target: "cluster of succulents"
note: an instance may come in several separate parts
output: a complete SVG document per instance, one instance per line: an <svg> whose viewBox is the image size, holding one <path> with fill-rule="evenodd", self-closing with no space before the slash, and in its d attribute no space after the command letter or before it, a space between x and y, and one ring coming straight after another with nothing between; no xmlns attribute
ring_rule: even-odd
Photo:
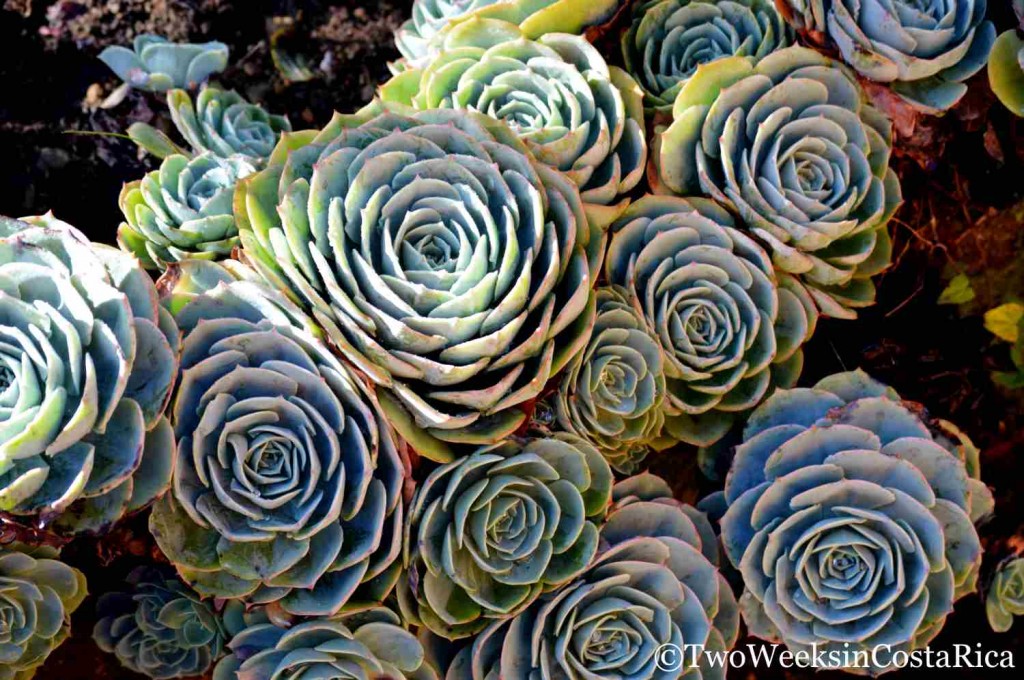
<svg viewBox="0 0 1024 680"><path fill-rule="evenodd" d="M150 35L100 57L133 88L162 93L182 146L151 124L135 123L128 134L160 164L120 193L119 249L97 244L51 215L0 221L0 525L25 525L54 541L96 532L152 505L147 526L169 567L133 570L124 591L100 596L93 639L126 668L158 680L212 673L213 680L388 679L723 678L725 671L686 656L673 671L663 668L664 645L724 653L736 644L742 618L750 634L791 648L918 650L937 636L956 601L979 588L982 547L976 526L994 511L968 436L858 370L797 387L820 316L849 320L875 301L874 277L891 264L890 222L902 199L891 163L893 126L864 90L863 79L878 81L925 113L950 109L988 58L993 90L1016 112L1024 111L1024 45L1013 31L997 40L983 0L418 0L395 38L403 57L374 101L317 129L293 131L288 120L214 84L188 94L226 66L226 45L176 45ZM50 548L0 544L0 680L27 680L69 632L69 617L85 596L85 579ZM694 507L676 500L668 482L644 469L657 458L694 456L693 448L732 454L723 488ZM1024 609L1024 570L1019 559L1000 568L987 591L992 627L1004 631ZM601 53L611 33L623 54Z"/></svg>

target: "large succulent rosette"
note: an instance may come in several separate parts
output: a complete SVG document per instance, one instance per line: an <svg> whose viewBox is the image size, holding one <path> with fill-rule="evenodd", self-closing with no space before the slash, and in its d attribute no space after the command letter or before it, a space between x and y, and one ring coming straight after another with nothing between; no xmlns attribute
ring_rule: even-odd
<svg viewBox="0 0 1024 680"><path fill-rule="evenodd" d="M663 358L666 381L664 438L707 447L722 438L740 414L756 406L775 386L793 386L804 364L801 347L814 331L818 314L810 297L790 276L775 274L767 254L755 241L736 228L729 212L710 200L647 195L632 205L613 226L606 264L608 281L625 289L630 305L641 315L651 336L657 339Z"/></svg>
<svg viewBox="0 0 1024 680"><path fill-rule="evenodd" d="M995 632L1006 632L1011 628L1015 617L1024 616L1024 558L1017 557L1001 564L996 572L988 590L985 601L987 619Z"/></svg>
<svg viewBox="0 0 1024 680"><path fill-rule="evenodd" d="M580 577L511 620L494 623L457 655L447 671L447 680L525 680L649 678L724 679L727 667L710 665L703 656L696 660L696 648L718 654L732 648L738 635L739 613L734 595L718 568L718 542L707 518L693 508L673 500L666 482L646 473L614 485L615 503L601 532L603 551ZM678 656L666 655L668 649L688 650Z"/></svg>
<svg viewBox="0 0 1024 680"><path fill-rule="evenodd" d="M272 291L210 262L190 261L172 268L161 282L184 334L181 384L172 408L178 447L172 490L153 510L149 526L157 542L184 580L204 596L243 599L250 604L270 604L293 615L322 616L378 604L390 592L399 573L405 465L374 399L328 349L302 312Z"/></svg>
<svg viewBox="0 0 1024 680"><path fill-rule="evenodd" d="M643 89L648 109L669 112L679 92L699 65L730 56L747 56L759 59L794 42L793 32L779 14L772 0L646 0L637 6L631 27L622 36L622 47L626 68Z"/></svg>
<svg viewBox="0 0 1024 680"><path fill-rule="evenodd" d="M70 616L87 596L86 581L82 573L58 560L58 551L48 547L33 547L16 543L0 545L0 680L30 680L52 651L62 644L70 634Z"/></svg>
<svg viewBox="0 0 1024 680"><path fill-rule="evenodd" d="M918 109L928 113L941 113L956 104L968 90L965 81L984 67L996 36L992 23L986 20L987 0L776 0L779 10L793 25L816 41L837 48L845 62L868 79L891 84L891 89Z"/></svg>
<svg viewBox="0 0 1024 680"><path fill-rule="evenodd" d="M898 178L888 165L891 151L891 124L880 112L865 103L856 79L845 68L811 50L795 46L776 51L759 62L737 56L702 65L679 94L673 110L674 123L658 135L653 153L653 182L657 193L687 194L704 192L738 213L749 230L767 245L777 270L799 276L825 315L845 318L855 317L855 309L873 304L876 292L870 277L889 266L892 242L885 226L902 201Z"/></svg>
<svg viewBox="0 0 1024 680"><path fill-rule="evenodd" d="M284 116L270 114L260 106L247 101L234 91L208 86L199 93L194 103L187 92L179 89L168 93L168 106L174 125L196 153L209 152L221 157L245 156L258 162L270 156L282 133L292 130L288 119Z"/></svg>
<svg viewBox="0 0 1024 680"><path fill-rule="evenodd" d="M203 675L221 654L227 634L224 624L210 603L201 601L198 596L174 578L165 577L159 570L143 566L132 571L125 581L132 589L128 592L110 592L101 596L96 605L98 619L93 631L93 638L102 651L115 654L122 665L130 670L157 680L182 677L191 677Z"/></svg>
<svg viewBox="0 0 1024 680"><path fill-rule="evenodd" d="M178 356L178 331L171 317L160 309L154 285L135 259L111 247L90 243L80 231L47 215L19 221L0 218L0 373L0 511L47 526L60 533L103 530L127 513L145 507L168 488L173 460L173 433L163 413L176 375Z"/></svg>
<svg viewBox="0 0 1024 680"><path fill-rule="evenodd" d="M398 588L398 599L404 618L447 639L459 639L477 633L493 620L507 618L521 611L543 593L567 582L584 570L598 549L598 526L610 499L613 474L601 454L584 440L564 432L545 438L507 442L480 449L473 454L435 469L417 490L411 505L404 542L405 573Z"/></svg>
<svg viewBox="0 0 1024 680"><path fill-rule="evenodd" d="M245 257L271 282L312 312L344 356L371 379L393 424L423 455L440 460L452 459L451 443L491 444L519 429L544 385L580 350L593 316L593 286L603 253L604 235L597 220L592 226L574 183L534 159L523 144L503 123L470 111L430 110L402 116L377 103L356 116L338 116L320 133L286 137L265 170L242 181L236 201Z"/></svg>
<svg viewBox="0 0 1024 680"><path fill-rule="evenodd" d="M475 18L460 23L445 34L438 53L425 68L407 70L382 87L381 97L423 109L469 109L506 122L527 145L539 161L567 174L580 188L583 201L608 206L635 187L642 178L647 156L641 90L626 72L605 62L599 51L583 37L562 33L547 34L529 41L519 26L503 21Z"/></svg>
<svg viewBox="0 0 1024 680"><path fill-rule="evenodd" d="M383 677L392 680L437 680L437 673L425 660L423 647L416 637L403 628L399 617L387 608L376 608L359 614L338 618L309 620L289 628L277 625L259 617L233 637L228 646L231 653L218 663L213 674L213 680L298 680L302 678L316 678L326 680L376 680Z"/></svg>
<svg viewBox="0 0 1024 680"><path fill-rule="evenodd" d="M134 38L132 49L121 46L108 46L98 57L120 78L128 85L134 88L156 92L169 90L173 88L194 88L225 68L229 51L227 45L216 41L196 44L188 43L172 43L159 36L148 34L140 34Z"/></svg>
<svg viewBox="0 0 1024 680"><path fill-rule="evenodd" d="M664 421L665 372L661 346L649 329L645 319L631 304L628 291L615 285L597 289L597 315L592 336L583 352L576 356L564 373L557 392L551 398L558 424L566 431L586 439L599 449L613 468L626 474L633 473L661 434Z"/></svg>
<svg viewBox="0 0 1024 680"><path fill-rule="evenodd" d="M226 258L239 241L232 205L235 186L239 180L255 171L254 160L243 156L222 158L212 153L204 153L192 158L177 153L164 159L159 169L148 173L143 179L124 184L119 199L119 205L126 221L119 227L117 239L122 250L132 253L149 269L164 269L169 263L191 258L210 260Z"/></svg>
<svg viewBox="0 0 1024 680"><path fill-rule="evenodd" d="M937 635L957 599L975 589L982 550L973 522L991 510L991 495L976 476L973 445L961 434L943 421L929 421L919 406L902 401L889 389L859 371L832 375L811 388L776 392L750 417L727 478L723 499L728 508L720 522L725 552L742 573L745 589L740 606L752 635L785 643L793 652L816 647L826 653L868 651L874 675L890 669L891 654L871 655L882 644L892 652L918 650Z"/></svg>

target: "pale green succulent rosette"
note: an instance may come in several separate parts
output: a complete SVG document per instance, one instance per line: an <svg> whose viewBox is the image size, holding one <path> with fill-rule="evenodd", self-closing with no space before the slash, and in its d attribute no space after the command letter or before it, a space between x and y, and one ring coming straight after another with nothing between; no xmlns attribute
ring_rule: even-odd
<svg viewBox="0 0 1024 680"><path fill-rule="evenodd" d="M236 265L230 270L215 263L191 260L171 268L160 286L184 333L181 383L171 411L179 442L171 492L153 508L149 526L159 546L187 583L203 596L242 600L249 604L269 604L293 616L325 616L379 605L393 588L400 569L403 499L407 462L399 454L392 433L373 398L318 336L319 332L301 310Z"/></svg>
<svg viewBox="0 0 1024 680"><path fill-rule="evenodd" d="M255 171L256 167L251 159L241 156L222 158L209 152L191 158L178 154L167 157L158 169L147 174L143 179L125 184L119 197L119 205L126 221L119 227L117 240L122 250L132 253L149 269L165 269L169 263L191 258L210 260L227 258L239 243L238 232L232 206L235 186L239 180Z"/></svg>
<svg viewBox="0 0 1024 680"><path fill-rule="evenodd" d="M104 652L115 654L123 667L156 680L199 676L205 673L222 653L228 633L212 602L204 602L174 577L166 577L159 569L143 566L132 571L125 580L131 591L104 593L96 604L98 620L93 631L93 639Z"/></svg>
<svg viewBox="0 0 1024 680"><path fill-rule="evenodd" d="M0 680L31 680L52 651L61 645L70 635L70 616L87 596L86 578L80 571L61 562L57 550L49 547L34 547L18 543L0 544Z"/></svg>
<svg viewBox="0 0 1024 680"><path fill-rule="evenodd" d="M598 550L598 528L610 500L613 474L598 450L573 434L558 433L549 437L522 441L512 440L488 447L436 469L417 490L411 505L404 542L405 572L396 591L404 620L425 627L438 636L453 640L475 635L494 620L508 618L522 611L545 592L551 591L574 578L588 565Z"/></svg>
<svg viewBox="0 0 1024 680"><path fill-rule="evenodd" d="M955 601L975 590L983 551L973 523L991 512L993 499L968 458L973 448L960 432L940 421L930 421L920 406L901 401L893 391L859 371L829 376L810 388L779 391L760 406L749 419L734 458L719 505L728 506L720 525L725 554L742 573L745 591L739 605L752 635L786 644L794 653L816 648L827 654L866 652L877 666L867 669L873 676L893 669L886 658L870 656L881 645L889 645L892 653L922 649L939 633Z"/></svg>
<svg viewBox="0 0 1024 680"><path fill-rule="evenodd" d="M999 100L1016 116L1024 117L1024 36L1024 0L1014 0L1013 8L1020 22L1018 28L1007 31L999 35L992 49L988 65L988 76L991 87Z"/></svg>
<svg viewBox="0 0 1024 680"><path fill-rule="evenodd" d="M594 310L593 286L603 257L604 231L597 215L591 222L575 185L566 177L535 160L526 147L504 124L475 112L444 110L399 113L378 102L356 116L338 116L321 132L286 135L267 168L238 184L236 209L244 255L266 280L311 312L340 352L371 380L393 425L421 454L439 461L452 460L454 444L484 445L499 441L520 427L545 384L583 347Z"/></svg>
<svg viewBox="0 0 1024 680"><path fill-rule="evenodd" d="M890 265L892 244L886 225L902 201L898 178L888 165L891 152L891 124L879 111L866 104L854 76L847 69L812 50L795 46L774 52L759 62L744 57L731 57L702 65L679 93L674 106L672 125L658 133L652 155L652 181L655 192L685 195L705 193L739 214L746 228L767 246L777 270L797 276L826 316L855 318L856 309L874 304L875 288L870 278Z"/></svg>
<svg viewBox="0 0 1024 680"><path fill-rule="evenodd" d="M968 90L965 81L984 68L996 37L993 24L986 20L987 0L777 0L780 11L796 28L816 41L836 48L845 62L867 79L890 84L891 90L922 112L938 115L955 105Z"/></svg>
<svg viewBox="0 0 1024 680"><path fill-rule="evenodd" d="M179 333L171 317L159 308L154 284L135 259L111 247L92 243L75 228L48 215L17 221L0 217L0 304L4 321L0 333L0 511L64 534L103 531L127 513L146 507L169 486L175 438L163 413L177 373Z"/></svg>
<svg viewBox="0 0 1024 680"><path fill-rule="evenodd" d="M746 56L759 59L794 42L794 33L778 12L772 0L646 0L637 6L631 27L622 36L622 49L626 68L644 90L646 108L653 111L670 112L677 95L699 65L730 56Z"/></svg>
<svg viewBox="0 0 1024 680"><path fill-rule="evenodd" d="M132 49L120 46L112 46L105 48L99 57L116 75L133 88L154 92L166 91L176 87L193 89L208 79L212 75L224 70L227 64L228 48L224 43L214 41L200 44L182 43L172 43L161 37L148 34L135 36Z"/></svg>
<svg viewBox="0 0 1024 680"><path fill-rule="evenodd" d="M202 89L194 103L186 91L178 89L168 92L168 106L174 125L196 153L209 152L224 158L243 156L261 161L269 157L280 138L281 133L291 131L290 123L285 116L271 114L258 105L249 102L233 91L209 86Z"/></svg>
<svg viewBox="0 0 1024 680"><path fill-rule="evenodd" d="M411 16L395 33L396 46L408 64L415 65L424 60L428 53L431 41L449 22L483 7L494 4L501 0L414 0L411 11Z"/></svg>
<svg viewBox="0 0 1024 680"><path fill-rule="evenodd" d="M993 630L1000 633L1010 630L1015 617L1024 615L1024 559L1019 557L1001 564L996 572L986 597L986 612L989 623Z"/></svg>
<svg viewBox="0 0 1024 680"><path fill-rule="evenodd" d="M642 180L647 155L641 91L633 79L620 68L608 66L601 54L582 37L561 33L546 34L534 40L527 39L519 26L498 20L470 18L447 31L436 55L424 69L409 69L381 87L381 98L420 109L456 109L477 111L507 123L530 148L537 160L567 174L580 188L583 201L600 205L613 204Z"/></svg>
<svg viewBox="0 0 1024 680"><path fill-rule="evenodd" d="M660 343L652 335L644 318L629 302L629 293L616 285L597 289L597 314L592 335L585 348L567 367L556 394L551 397L558 423L563 429L588 441L598 448L614 469L624 474L633 474L661 433L664 422L663 400L666 391L664 365Z"/></svg>
<svg viewBox="0 0 1024 680"><path fill-rule="evenodd" d="M231 653L218 663L212 676L213 680L295 680L316 678L327 680L376 680L381 677L396 680L438 680L437 673L425 659L424 649L418 639L403 627L400 617L387 608L377 608L354 615L306 621L287 628L258 617L233 637L228 646Z"/></svg>
<svg viewBox="0 0 1024 680"><path fill-rule="evenodd" d="M614 503L601 533L603 551L577 579L536 603L510 621L496 621L457 654L447 670L446 680L591 680L633 678L724 680L728 665L692 664L692 655L666 656L669 645L681 651L701 646L705 652L723 653L735 646L740 618L736 600L718 567L718 543L710 523L702 513L672 499L668 485L658 477L646 474L626 479L614 486Z"/></svg>
<svg viewBox="0 0 1024 680"><path fill-rule="evenodd" d="M804 365L801 347L814 332L818 315L810 296L790 275L776 274L765 250L737 228L729 212L711 200L648 195L635 202L613 226L605 269L608 280L626 291L629 304L645 322L646 329L657 342L663 358L666 383L661 447L678 441L708 447L723 437L742 414L753 408L775 388L794 385Z"/></svg>

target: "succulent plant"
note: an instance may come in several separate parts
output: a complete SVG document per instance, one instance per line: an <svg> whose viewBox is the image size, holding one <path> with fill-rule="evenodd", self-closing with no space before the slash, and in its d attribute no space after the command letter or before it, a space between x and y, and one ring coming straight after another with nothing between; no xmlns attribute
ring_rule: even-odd
<svg viewBox="0 0 1024 680"><path fill-rule="evenodd" d="M601 218L587 216L576 186L566 177L533 159L526 147L504 124L472 111L433 110L400 116L378 101L356 116L338 116L320 133L288 136L280 145L267 168L240 183L236 203L245 258L275 287L286 292L312 313L344 356L370 378L393 425L422 455L442 461L454 458L450 443L482 445L498 442L519 428L544 385L581 349L594 311L593 286L605 246Z"/></svg>
<svg viewBox="0 0 1024 680"><path fill-rule="evenodd" d="M994 26L985 19L988 0L776 0L780 11L798 30L811 36L813 40L836 48L846 62L867 79L890 84L891 90L923 112L940 113L952 107L967 91L965 81L984 67L995 39Z"/></svg>
<svg viewBox="0 0 1024 680"><path fill-rule="evenodd" d="M171 268L159 284L184 333L181 384L171 410L178 443L172 490L154 507L149 526L158 544L186 582L202 595L242 600L251 604L270 604L295 616L330 616L343 608L358 609L381 602L392 588L400 570L402 499L406 465L372 396L316 335L314 325L299 309L273 291L214 263L191 260Z"/></svg>
<svg viewBox="0 0 1024 680"><path fill-rule="evenodd" d="M31 519L59 533L100 532L125 514L145 507L168 488L175 440L163 412L177 371L178 335L174 321L158 307L154 285L135 259L111 247L92 243L74 228L48 215L18 221L0 217L0 307L3 319L0 340L0 511Z"/></svg>
<svg viewBox="0 0 1024 680"><path fill-rule="evenodd" d="M412 502L405 531L403 555L406 570L396 592L404 619L451 640L476 634L494 620L516 615L543 593L571 580L588 565L598 549L598 527L611 497L612 473L598 451L581 439L562 432L546 438L507 442L482 448L468 456L437 468L418 488Z"/></svg>
<svg viewBox="0 0 1024 680"><path fill-rule="evenodd" d="M198 44L182 43L172 43L156 35L142 34L135 37L132 50L122 46L108 46L98 57L120 78L131 87L152 92L165 91L174 88L194 88L207 80L210 76L223 70L227 66L228 48L225 44L216 41Z"/></svg>
<svg viewBox="0 0 1024 680"><path fill-rule="evenodd" d="M642 178L647 156L641 90L625 71L607 64L599 52L583 37L560 33L529 40L518 25L494 19L469 18L447 31L436 55L425 68L405 70L381 88L381 98L421 109L460 109L477 111L507 123L530 148L537 160L567 174L580 187L583 201L607 206L635 187Z"/></svg>
<svg viewBox="0 0 1024 680"><path fill-rule="evenodd" d="M629 304L645 321L649 334L656 339L663 357L666 383L664 439L709 447L724 436L739 415L757 405L774 387L794 385L804 363L801 347L814 331L818 315L809 294L787 274L775 274L767 254L755 241L736 228L729 212L708 199L646 196L635 202L613 226L606 264L607 280L626 289Z"/></svg>
<svg viewBox="0 0 1024 680"><path fill-rule="evenodd" d="M237 228L232 206L234 190L238 180L257 170L252 160L241 155L223 159L209 152L191 158L177 153L165 158L159 169L148 173L143 179L125 184L119 198L119 204L126 221L119 227L117 240L122 250L132 253L149 269L164 269L169 264L186 258L225 259L239 242Z"/></svg>
<svg viewBox="0 0 1024 680"><path fill-rule="evenodd" d="M999 35L995 42L990 55L988 67L988 76L992 90L1003 104L1017 116L1024 117L1024 36L1024 0L1013 0L1013 8L1019 21L1018 28L1009 30Z"/></svg>
<svg viewBox="0 0 1024 680"><path fill-rule="evenodd" d="M1019 557L1007 561L1000 565L988 590L986 598L986 612L989 623L993 630L997 632L1006 632L1012 627L1014 617L1024 615L1024 558Z"/></svg>
<svg viewBox="0 0 1024 680"><path fill-rule="evenodd" d="M298 680L304 678L371 680L386 678L397 680L436 680L437 674L424 660L424 650L416 637L404 629L398 616L385 608L379 608L351 617L328 619L317 619L300 623L289 629L266 622L256 623L238 633L228 645L232 653L217 664L212 680Z"/></svg>
<svg viewBox="0 0 1024 680"><path fill-rule="evenodd" d="M114 592L102 594L96 605L98 619L93 631L93 638L102 651L115 654L125 668L157 680L203 675L221 654L228 633L217 612L173 576L168 577L157 569L143 565L132 571L125 581L130 587L129 592Z"/></svg>
<svg viewBox="0 0 1024 680"><path fill-rule="evenodd" d="M670 113L677 94L700 65L729 56L747 56L759 59L794 42L793 32L779 14L772 0L647 0L637 5L631 27L623 34L622 49L627 71L634 77L643 89L647 108Z"/></svg>
<svg viewBox="0 0 1024 680"><path fill-rule="evenodd" d="M786 644L793 652L810 649L851 653L889 644L891 652L919 649L937 635L957 598L975 590L982 548L973 523L991 509L991 494L976 477L976 451L963 434L942 421L929 421L920 406L900 401L895 392L858 371L829 376L811 388L776 392L751 415L729 472L723 498L728 508L721 520L722 541L728 557L742 573L745 590L739 604L751 634ZM874 675L893 669L879 664L868 670ZM873 657L870 663L885 664L889 658Z"/></svg>
<svg viewBox="0 0 1024 680"><path fill-rule="evenodd" d="M43 546L34 547L18 543L0 544L0 680L30 680L52 651L62 644L70 634L70 616L87 596L87 585L84 575L80 571L61 562L57 549Z"/></svg>
<svg viewBox="0 0 1024 680"><path fill-rule="evenodd" d="M603 551L580 577L509 621L496 621L455 657L446 675L448 680L482 680L500 677L507 680L543 680L587 678L724 678L726 668L692 664L691 653L672 659L662 656L667 645L682 650L696 644L711 652L723 652L733 647L738 634L739 614L735 597L717 568L718 546L712 527L703 514L672 499L666 482L646 473L620 482L614 486L615 503L601 532Z"/></svg>
<svg viewBox="0 0 1024 680"><path fill-rule="evenodd" d="M880 112L863 102L863 95L851 72L810 49L794 46L777 51L756 63L751 58L731 57L700 66L678 95L673 110L674 123L658 135L652 154L655 192L686 195L703 191L739 214L748 229L767 246L777 270L799 276L824 314L844 318L856 317L855 309L873 304L876 292L870 277L889 266L892 242L885 226L902 201L899 181L888 165L891 148L891 124Z"/></svg>
<svg viewBox="0 0 1024 680"><path fill-rule="evenodd" d="M644 318L629 302L629 293L616 285L597 289L597 315L592 335L585 349L573 359L563 375L558 391L552 398L557 421L561 428L586 440L598 448L613 468L625 474L633 474L661 433L664 422L662 403L665 393L665 375L661 347L657 339L653 337Z"/></svg>

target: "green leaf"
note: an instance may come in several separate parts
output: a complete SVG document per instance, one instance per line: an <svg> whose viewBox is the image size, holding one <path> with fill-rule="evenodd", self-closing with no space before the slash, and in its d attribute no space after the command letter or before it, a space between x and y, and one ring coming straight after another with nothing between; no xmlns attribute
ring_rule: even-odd
<svg viewBox="0 0 1024 680"><path fill-rule="evenodd" d="M1024 68L1021 63L1021 55L1024 51L1024 41L1014 29L1003 33L997 38L990 55L988 70L989 81L992 90L1003 104L1013 113L1018 116L1024 116Z"/></svg>
<svg viewBox="0 0 1024 680"><path fill-rule="evenodd" d="M976 295L969 278L964 274L958 274L952 279L947 287L943 290L938 299L938 304L956 305L963 304L975 299Z"/></svg>
<svg viewBox="0 0 1024 680"><path fill-rule="evenodd" d="M984 313L985 328L1004 341L1015 343L1019 337L1019 327L1024 316L1024 304L1014 302L1001 305Z"/></svg>
<svg viewBox="0 0 1024 680"><path fill-rule="evenodd" d="M192 154L176 145L165 133L146 123L135 122L127 130L128 136L139 146L156 157L162 159L175 154L180 154L190 158Z"/></svg>

